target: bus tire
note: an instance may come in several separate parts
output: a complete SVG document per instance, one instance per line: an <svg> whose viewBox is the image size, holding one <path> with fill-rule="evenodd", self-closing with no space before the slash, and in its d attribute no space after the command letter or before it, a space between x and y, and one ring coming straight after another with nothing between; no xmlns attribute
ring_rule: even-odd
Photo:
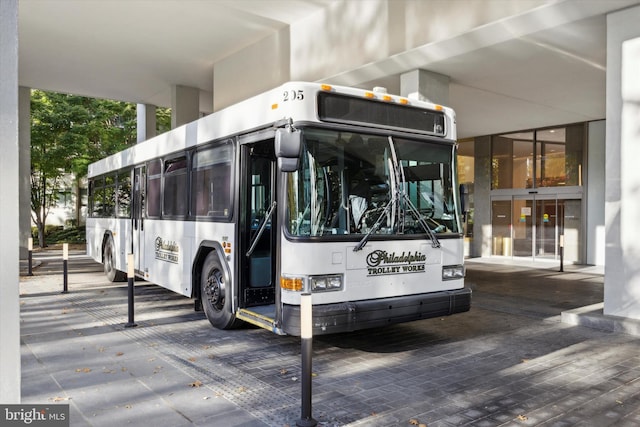
<svg viewBox="0 0 640 427"><path fill-rule="evenodd" d="M239 326L240 322L231 311L231 299L227 298L228 292L224 271L216 252L212 251L207 255L202 266L200 285L202 305L206 316L213 327L220 329L231 329Z"/></svg>
<svg viewBox="0 0 640 427"><path fill-rule="evenodd" d="M112 282L121 282L127 279L126 273L123 272L117 269L115 263L115 247L112 236L108 236L105 243L103 253L104 272L108 280Z"/></svg>

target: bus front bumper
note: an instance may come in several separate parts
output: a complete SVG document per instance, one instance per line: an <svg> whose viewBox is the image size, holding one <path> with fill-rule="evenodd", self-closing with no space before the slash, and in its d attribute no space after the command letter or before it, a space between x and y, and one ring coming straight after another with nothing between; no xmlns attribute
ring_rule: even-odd
<svg viewBox="0 0 640 427"><path fill-rule="evenodd" d="M372 328L423 319L445 316L468 311L471 303L471 291L468 287L462 289L380 299L366 300L313 306L313 335L347 332L361 329ZM300 336L300 306L284 304L282 314L284 332L290 335Z"/></svg>

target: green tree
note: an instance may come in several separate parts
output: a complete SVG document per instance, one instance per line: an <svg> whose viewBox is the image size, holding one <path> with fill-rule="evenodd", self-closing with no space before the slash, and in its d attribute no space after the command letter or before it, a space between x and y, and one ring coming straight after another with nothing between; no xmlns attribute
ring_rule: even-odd
<svg viewBox="0 0 640 427"><path fill-rule="evenodd" d="M51 208L56 204L62 178L70 174L75 177L77 189L79 181L87 174L87 166L92 162L121 150L136 142L136 106L128 103L33 90L31 96L31 204L33 220L38 228L40 246L44 246L44 227ZM79 201L78 193L75 199Z"/></svg>

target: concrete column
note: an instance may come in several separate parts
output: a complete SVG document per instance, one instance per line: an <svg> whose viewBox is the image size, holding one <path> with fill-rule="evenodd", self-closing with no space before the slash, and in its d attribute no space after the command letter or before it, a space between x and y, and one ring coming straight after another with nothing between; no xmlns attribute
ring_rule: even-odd
<svg viewBox="0 0 640 427"><path fill-rule="evenodd" d="M172 129L198 119L200 111L199 106L200 108L199 98L200 92L198 88L190 87L179 85L174 85L172 88L172 112L171 125Z"/></svg>
<svg viewBox="0 0 640 427"><path fill-rule="evenodd" d="M490 193L491 193L491 136L475 137L474 146L474 233L470 256L475 257L486 257L491 256L491 244L492 234Z"/></svg>
<svg viewBox="0 0 640 427"><path fill-rule="evenodd" d="M3 153L0 157L0 170L2 174L0 181L0 234L2 241L0 248L0 321L0 401L4 404L20 404L21 394L20 329L19 288L19 140L18 61L18 0L1 0L0 5L0 149Z"/></svg>
<svg viewBox="0 0 640 427"><path fill-rule="evenodd" d="M148 104L137 104L137 143L141 142L153 137L156 136L156 106Z"/></svg>
<svg viewBox="0 0 640 427"><path fill-rule="evenodd" d="M401 85L400 90L401 96L431 101L431 102L447 106L449 103L449 77L441 74L435 73L426 70L418 69L402 74L401 75Z"/></svg>
<svg viewBox="0 0 640 427"><path fill-rule="evenodd" d="M604 120L589 122L588 129L587 169L586 182L588 193L586 199L586 213L584 217L586 221L586 264L605 266L605 159L605 144L606 124Z"/></svg>
<svg viewBox="0 0 640 427"><path fill-rule="evenodd" d="M640 6L607 15L607 67L606 132L605 209L606 239L604 301L604 314L636 319L640 319L640 224L638 220L640 209L640 176L637 165L640 154L640 123L637 119L640 114L640 83L637 72L640 67L640 28L637 24L640 20Z"/></svg>
<svg viewBox="0 0 640 427"><path fill-rule="evenodd" d="M19 241L20 259L28 259L28 254L27 241L31 234L31 202L30 198L31 186L30 175L31 171L30 158L30 101L31 89L26 87L20 87L19 90Z"/></svg>

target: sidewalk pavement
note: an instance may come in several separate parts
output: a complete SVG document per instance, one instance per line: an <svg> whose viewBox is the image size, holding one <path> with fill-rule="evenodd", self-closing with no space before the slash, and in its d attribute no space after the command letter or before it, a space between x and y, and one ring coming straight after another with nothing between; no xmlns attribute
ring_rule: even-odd
<svg viewBox="0 0 640 427"><path fill-rule="evenodd" d="M321 426L514 426L640 426L640 341L635 336L562 323L562 313L602 302L602 274L572 266L562 274L551 268L537 268L473 261L468 266L467 282L475 290L470 313L351 333L314 337L313 414ZM69 294L62 294L62 275L52 259L43 259L32 277L21 277L22 402L30 404L69 403L72 426L294 426L300 415L300 340L254 328L225 331L212 329L202 313L193 312L193 301L146 282L136 282L135 328L127 328L127 283L107 283L100 266L76 253L70 258Z"/></svg>

